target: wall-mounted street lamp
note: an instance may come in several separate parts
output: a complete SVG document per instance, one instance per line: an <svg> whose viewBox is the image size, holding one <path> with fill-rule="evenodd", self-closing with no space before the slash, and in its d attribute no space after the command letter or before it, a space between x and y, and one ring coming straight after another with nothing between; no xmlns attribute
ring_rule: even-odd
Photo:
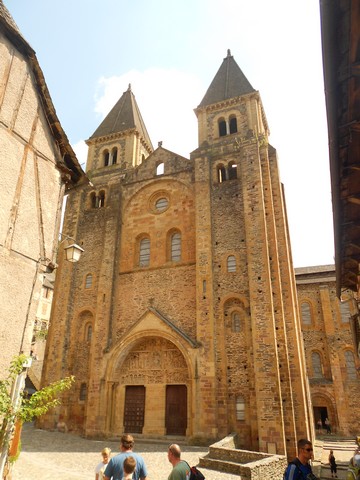
<svg viewBox="0 0 360 480"><path fill-rule="evenodd" d="M60 238L63 237L65 238L59 243L61 243L66 240L70 240L74 242L70 245L64 248L65 252L65 256L66 260L72 263L74 263L78 262L84 249L75 243L75 241L73 238L61 233L59 233Z"/></svg>
<svg viewBox="0 0 360 480"><path fill-rule="evenodd" d="M64 248L67 262L68 261L74 263L78 262L84 249L82 249L79 245L75 244L73 244L69 246Z"/></svg>

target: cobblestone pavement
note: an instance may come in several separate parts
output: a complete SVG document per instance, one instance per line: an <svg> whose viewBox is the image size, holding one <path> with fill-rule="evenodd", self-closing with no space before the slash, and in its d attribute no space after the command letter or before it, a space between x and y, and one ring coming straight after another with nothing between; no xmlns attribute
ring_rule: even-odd
<svg viewBox="0 0 360 480"><path fill-rule="evenodd" d="M12 471L12 480L95 480L94 468L101 460L100 451L105 447L111 448L113 454L117 454L119 447L119 441L106 441L90 440L71 434L65 434L37 429L31 424L26 424L23 429L22 436L22 452ZM167 443L163 442L153 442L137 441L135 436L135 451L142 455L148 467L148 480L166 480L172 468L167 459L167 449L168 443L180 443L183 453L182 457L192 465L197 465L200 457L206 455L209 450L205 447L189 446L178 441L174 438ZM330 449L333 449L339 468L338 473L339 479L345 479L348 462L352 456L355 448L354 440L327 437L319 439L315 442L314 460L315 472L320 476L320 466L323 479L331 478L328 463L328 456ZM239 476L201 468L207 480L240 480Z"/></svg>
<svg viewBox="0 0 360 480"><path fill-rule="evenodd" d="M23 429L22 436L22 450L18 460L13 467L12 480L95 480L94 468L101 460L100 452L105 447L111 448L113 454L119 451L119 442L90 440L71 434L66 434L36 429L32 424L26 424ZM166 480L172 468L167 458L167 444L163 442L155 443L137 441L135 436L135 451L143 456L147 466L149 480ZM192 465L198 465L199 457L205 455L208 451L206 447L199 447L184 445L179 442L182 450L182 458ZM207 480L239 480L239 476L214 471L201 468Z"/></svg>

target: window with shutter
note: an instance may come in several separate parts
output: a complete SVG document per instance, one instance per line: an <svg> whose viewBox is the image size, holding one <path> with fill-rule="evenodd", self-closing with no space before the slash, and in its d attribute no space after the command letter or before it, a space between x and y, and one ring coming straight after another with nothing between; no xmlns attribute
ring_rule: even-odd
<svg viewBox="0 0 360 480"><path fill-rule="evenodd" d="M140 266L142 267L149 266L150 262L150 239L148 238L143 238L140 242L139 267Z"/></svg>
<svg viewBox="0 0 360 480"><path fill-rule="evenodd" d="M302 302L301 305L301 313L302 323L305 325L310 325L312 324L311 305L307 302Z"/></svg>

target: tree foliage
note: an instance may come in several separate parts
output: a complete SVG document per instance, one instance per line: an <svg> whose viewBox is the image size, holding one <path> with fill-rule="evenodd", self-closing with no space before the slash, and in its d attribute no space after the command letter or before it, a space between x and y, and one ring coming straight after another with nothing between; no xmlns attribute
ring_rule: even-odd
<svg viewBox="0 0 360 480"><path fill-rule="evenodd" d="M4 380L0 380L0 415L1 419L8 422L18 420L25 422L31 421L44 414L50 409L60 404L59 395L64 391L70 388L75 380L73 376L67 377L51 384L34 393L32 396L27 396L26 392L21 391L19 401L15 403L11 396L12 387L18 376L23 371L24 365L28 358L27 356L22 354L14 358L10 365L8 377Z"/></svg>

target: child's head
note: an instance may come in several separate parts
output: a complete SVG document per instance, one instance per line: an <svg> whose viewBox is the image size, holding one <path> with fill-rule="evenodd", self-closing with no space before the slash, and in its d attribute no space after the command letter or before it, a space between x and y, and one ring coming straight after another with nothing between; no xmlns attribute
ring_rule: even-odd
<svg viewBox="0 0 360 480"><path fill-rule="evenodd" d="M128 457L126 457L123 464L123 469L126 474L130 474L134 472L136 465L136 461L134 457L130 456Z"/></svg>
<svg viewBox="0 0 360 480"><path fill-rule="evenodd" d="M111 449L109 448L104 448L101 452L101 454L103 458L103 463L108 463L109 459L110 459Z"/></svg>

